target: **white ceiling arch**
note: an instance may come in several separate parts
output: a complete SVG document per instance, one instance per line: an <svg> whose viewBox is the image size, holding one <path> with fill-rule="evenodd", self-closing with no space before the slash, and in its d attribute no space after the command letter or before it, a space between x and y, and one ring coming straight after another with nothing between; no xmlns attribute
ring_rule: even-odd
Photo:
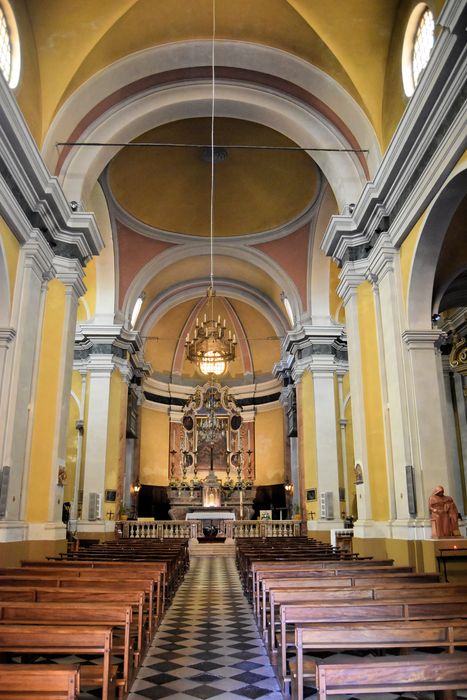
<svg viewBox="0 0 467 700"><path fill-rule="evenodd" d="M225 241L221 243L216 241L215 255L230 257L252 265L268 275L273 281L285 294L289 300L295 318L298 319L302 316L303 310L299 292L296 286L283 269L268 256L256 249L246 246L239 245L236 241L229 242ZM176 246L165 251L147 263L134 278L128 288L122 306L122 311L124 318L130 318L134 306L139 296L152 279L168 267L180 261L201 256L210 256L209 240L205 242ZM249 287L242 282L238 281L239 289ZM197 288L197 295L199 298L201 288ZM184 281L184 285L190 285L191 281ZM234 281L229 279L229 285L233 286ZM204 290L206 289L206 280L203 280ZM216 280L216 289L219 287Z"/></svg>
<svg viewBox="0 0 467 700"><path fill-rule="evenodd" d="M93 76L79 87L65 102L58 111L46 135L42 152L45 162L52 173L60 156L55 143L67 141L80 122L101 102L131 84L150 76L170 71L211 65L212 44L210 40L194 40L190 41L175 42L135 52L113 63ZM362 109L340 84L323 71L301 58L279 49L250 42L223 40L215 40L216 66L241 69L274 76L290 83L316 97L342 120L361 146L369 149L367 160L371 178L381 161L381 152L375 132L368 118Z"/></svg>
<svg viewBox="0 0 467 700"><path fill-rule="evenodd" d="M280 132L302 147L337 149L349 148L349 144L338 129L313 108L287 96L250 85L224 82L216 86L216 116L236 118L261 124ZM81 137L81 141L93 143L129 142L149 130L170 122L190 118L211 116L211 86L209 81L198 81L185 85L179 85L131 97L93 123ZM105 167L121 148L105 146L78 146L73 148L63 165L59 178L68 200L86 203L95 183ZM347 203L357 200L366 182L366 178L360 163L353 153L313 152L313 157L329 182L341 211Z"/></svg>
<svg viewBox="0 0 467 700"><path fill-rule="evenodd" d="M350 148L349 142L327 116L308 104L272 88L240 81L219 79L216 83L216 115L253 121L277 130L303 147L330 148ZM129 142L148 130L172 121L194 117L209 117L211 110L211 84L209 79L150 87L145 91L130 95L101 113L79 136L80 141L102 143ZM371 175L380 161L380 151L374 132L367 118L352 98L331 78L307 63L282 51L240 42L221 42L219 64L260 71L289 80L314 94L340 118L364 149L369 147L368 164ZM45 139L43 155L49 168L54 171L60 154L55 143L67 140L82 118L111 91L110 86L116 87L125 85L124 79L133 81L143 74L141 59L146 57L145 74L152 74L179 67L206 66L206 49L210 42L186 42L137 53L109 67L87 82L72 95L58 113ZM98 177L120 148L76 146L71 149L61 166L58 176L68 198L85 203ZM331 184L340 208L358 197L366 181L366 176L357 157L350 153L313 152L313 157ZM251 62L245 60L245 55L250 55Z"/></svg>
<svg viewBox="0 0 467 700"><path fill-rule="evenodd" d="M283 337L289 329L285 316L274 303L250 285L241 282L219 278L215 283L216 294L220 297L237 300L248 304L264 316L271 324L277 336ZM169 311L185 301L200 299L206 291L206 279L198 279L188 282L181 282L169 288L153 299L145 312L138 321L136 329L140 332L142 336L147 335L151 328Z"/></svg>

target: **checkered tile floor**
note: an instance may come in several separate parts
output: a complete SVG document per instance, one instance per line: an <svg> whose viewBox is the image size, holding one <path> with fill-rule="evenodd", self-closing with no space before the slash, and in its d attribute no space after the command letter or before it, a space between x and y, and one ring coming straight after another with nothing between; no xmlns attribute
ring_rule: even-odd
<svg viewBox="0 0 467 700"><path fill-rule="evenodd" d="M221 700L268 698L275 700L283 699L281 692L243 592L233 559L200 557L192 559L190 569L160 627L129 694L128 700L141 700L149 698L169 698L173 700L186 700L215 698Z"/></svg>

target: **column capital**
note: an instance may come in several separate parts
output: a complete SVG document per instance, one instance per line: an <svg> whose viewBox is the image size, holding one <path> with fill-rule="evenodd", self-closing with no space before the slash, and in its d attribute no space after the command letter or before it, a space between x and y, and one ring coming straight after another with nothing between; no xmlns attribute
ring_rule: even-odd
<svg viewBox="0 0 467 700"><path fill-rule="evenodd" d="M357 288L365 281L365 277L368 267L367 260L359 260L355 261L349 261L345 262L339 277L339 283L336 292L343 300L345 307L356 294Z"/></svg>
<svg viewBox="0 0 467 700"><path fill-rule="evenodd" d="M90 373L91 377L111 378L110 377L115 367L113 356L109 354L93 354L88 359L87 366Z"/></svg>
<svg viewBox="0 0 467 700"><path fill-rule="evenodd" d="M77 259L55 256L53 260L53 265L57 278L64 284L67 289L67 291L75 295L77 299L85 294L87 291L83 281L84 275L84 271L82 265Z"/></svg>
<svg viewBox="0 0 467 700"><path fill-rule="evenodd" d="M16 331L14 328L4 327L0 327L0 347L6 347L12 342L16 335Z"/></svg>
<svg viewBox="0 0 467 700"><path fill-rule="evenodd" d="M29 238L25 244L21 247L21 252L24 257L24 262L25 266L31 268L39 278L44 279L44 275L49 280L53 275L53 253L43 234L38 229L33 229Z"/></svg>
<svg viewBox="0 0 467 700"><path fill-rule="evenodd" d="M381 233L368 259L368 268L367 277L373 284L377 284L389 273L394 271L394 262L397 252L387 233Z"/></svg>
<svg viewBox="0 0 467 700"><path fill-rule="evenodd" d="M409 350L435 350L438 343L446 338L446 333L437 329L417 330L412 330L408 329L402 332L402 338Z"/></svg>

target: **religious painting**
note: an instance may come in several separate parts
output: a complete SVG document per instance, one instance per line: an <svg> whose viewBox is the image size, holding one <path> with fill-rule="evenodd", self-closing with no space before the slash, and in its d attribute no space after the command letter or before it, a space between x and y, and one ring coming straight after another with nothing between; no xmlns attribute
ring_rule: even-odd
<svg viewBox="0 0 467 700"><path fill-rule="evenodd" d="M226 470L227 464L227 450L228 428L228 418L217 418L222 421L223 427L222 432L217 433L213 445L213 466L214 470ZM198 471L209 471L211 464L211 443L203 439L202 435L198 431L197 438L197 467Z"/></svg>
<svg viewBox="0 0 467 700"><path fill-rule="evenodd" d="M264 521L265 520L272 520L272 510L268 509L269 510L260 510L259 515L259 519Z"/></svg>

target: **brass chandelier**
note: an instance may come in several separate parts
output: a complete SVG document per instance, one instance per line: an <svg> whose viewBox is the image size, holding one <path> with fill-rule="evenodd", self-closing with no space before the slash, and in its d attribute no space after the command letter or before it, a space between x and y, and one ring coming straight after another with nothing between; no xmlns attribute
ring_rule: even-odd
<svg viewBox="0 0 467 700"><path fill-rule="evenodd" d="M200 325L198 317L192 339L187 333L185 345L187 358L197 366L202 374L207 376L211 375L222 376L226 371L230 362L235 359L236 336L229 330L226 338L226 321L221 322L221 317L214 318L214 303L215 291L213 287L209 286L207 292L207 311Z"/></svg>
<svg viewBox="0 0 467 700"><path fill-rule="evenodd" d="M215 321L214 312L214 299L216 295L214 287L214 259L213 252L214 230L214 192L216 151L214 143L215 101L215 0L213 0L211 61L212 71L211 120L211 142L206 154L211 164L210 209L210 283L207 290L207 298L204 309L203 320L200 325L198 317L192 339L187 333L185 344L187 359L196 365L201 373L206 376L222 376L227 370L229 363L235 359L236 336L229 330L226 338L226 321L221 322L220 314Z"/></svg>

